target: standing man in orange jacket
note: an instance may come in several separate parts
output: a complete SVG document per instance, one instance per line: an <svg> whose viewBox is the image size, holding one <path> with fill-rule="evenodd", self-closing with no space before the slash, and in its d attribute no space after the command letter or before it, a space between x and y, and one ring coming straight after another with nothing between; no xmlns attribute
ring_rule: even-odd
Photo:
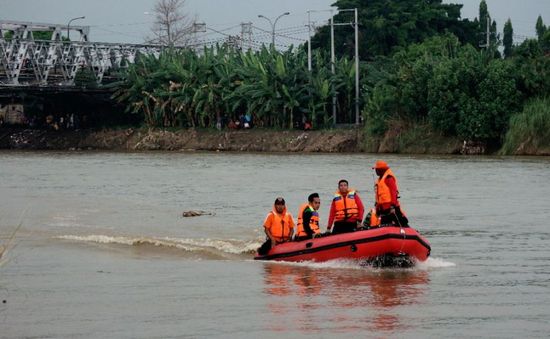
<svg viewBox="0 0 550 339"><path fill-rule="evenodd" d="M291 214L287 211L284 198L278 196L274 203L273 210L268 213L264 222L264 229L267 236L266 242L257 250L260 255L265 255L270 249L278 244L286 242L291 240L294 232L295 224Z"/></svg>
<svg viewBox="0 0 550 339"><path fill-rule="evenodd" d="M362 222L364 210L363 204L357 192L353 189L349 190L349 185L347 180L341 179L338 184L338 190L335 194L331 205L328 222L327 230L332 231L333 234L351 232L355 231L358 225Z"/></svg>
<svg viewBox="0 0 550 339"><path fill-rule="evenodd" d="M379 177L375 185L375 199L376 213L380 219L381 225L393 225L407 227L408 225L408 220L401 210L399 200L399 194L397 180L386 162L378 159L373 168Z"/></svg>
<svg viewBox="0 0 550 339"><path fill-rule="evenodd" d="M300 206L298 214L298 218L297 229L295 235L295 240L301 241L299 240L311 239L320 235L319 222L319 217L318 210L320 206L320 198L318 193L311 193L308 198L308 202Z"/></svg>

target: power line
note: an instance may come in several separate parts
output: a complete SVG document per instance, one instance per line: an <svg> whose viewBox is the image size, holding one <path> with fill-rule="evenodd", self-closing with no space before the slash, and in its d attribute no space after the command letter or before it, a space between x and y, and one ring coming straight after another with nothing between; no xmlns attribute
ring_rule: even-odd
<svg viewBox="0 0 550 339"><path fill-rule="evenodd" d="M132 26L149 24L153 24L155 22L153 21L146 21L144 22L135 22L129 23L111 24L103 24L89 25L89 27L115 27Z"/></svg>
<svg viewBox="0 0 550 339"><path fill-rule="evenodd" d="M109 33L114 34L131 37L134 38L144 38L143 35L131 34L118 31L109 30L104 28L99 27L95 27L96 29Z"/></svg>

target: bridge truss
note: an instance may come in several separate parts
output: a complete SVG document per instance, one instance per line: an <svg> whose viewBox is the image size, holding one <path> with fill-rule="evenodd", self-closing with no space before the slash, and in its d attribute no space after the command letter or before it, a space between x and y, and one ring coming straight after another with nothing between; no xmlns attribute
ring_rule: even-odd
<svg viewBox="0 0 550 339"><path fill-rule="evenodd" d="M36 86L61 87L74 86L75 76L79 70L86 67L93 71L98 85L106 82L109 77L119 70L126 68L130 64L134 62L138 54L158 55L165 46L88 42L89 26L71 26L70 30L79 33L78 41L64 41L61 33L69 29L67 26L55 24L46 24L12 21L0 21L0 86ZM40 31L52 32L51 40L35 40L33 33Z"/></svg>

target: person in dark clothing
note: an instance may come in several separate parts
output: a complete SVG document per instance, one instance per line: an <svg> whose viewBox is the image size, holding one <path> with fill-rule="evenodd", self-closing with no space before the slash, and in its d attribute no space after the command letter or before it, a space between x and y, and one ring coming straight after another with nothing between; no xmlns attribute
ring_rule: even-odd
<svg viewBox="0 0 550 339"><path fill-rule="evenodd" d="M319 217L318 210L320 206L320 198L318 193L311 193L308 198L308 202L300 206L298 214L298 218L297 229L294 240L301 241L301 240L310 239L320 236L319 221Z"/></svg>

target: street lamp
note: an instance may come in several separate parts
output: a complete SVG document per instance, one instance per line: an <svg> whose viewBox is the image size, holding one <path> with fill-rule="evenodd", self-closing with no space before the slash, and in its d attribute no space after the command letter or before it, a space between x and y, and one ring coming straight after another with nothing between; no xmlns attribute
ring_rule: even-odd
<svg viewBox="0 0 550 339"><path fill-rule="evenodd" d="M258 15L259 18L263 18L267 20L270 24L272 27L272 45L274 49L275 47L275 26L278 20L283 16L289 15L291 13L289 12L285 12L277 17L273 22L268 18L263 15Z"/></svg>
<svg viewBox="0 0 550 339"><path fill-rule="evenodd" d="M70 40L70 25L72 21L80 19L85 19L85 16L80 16L82 17L77 17L70 19L67 25L67 39Z"/></svg>

